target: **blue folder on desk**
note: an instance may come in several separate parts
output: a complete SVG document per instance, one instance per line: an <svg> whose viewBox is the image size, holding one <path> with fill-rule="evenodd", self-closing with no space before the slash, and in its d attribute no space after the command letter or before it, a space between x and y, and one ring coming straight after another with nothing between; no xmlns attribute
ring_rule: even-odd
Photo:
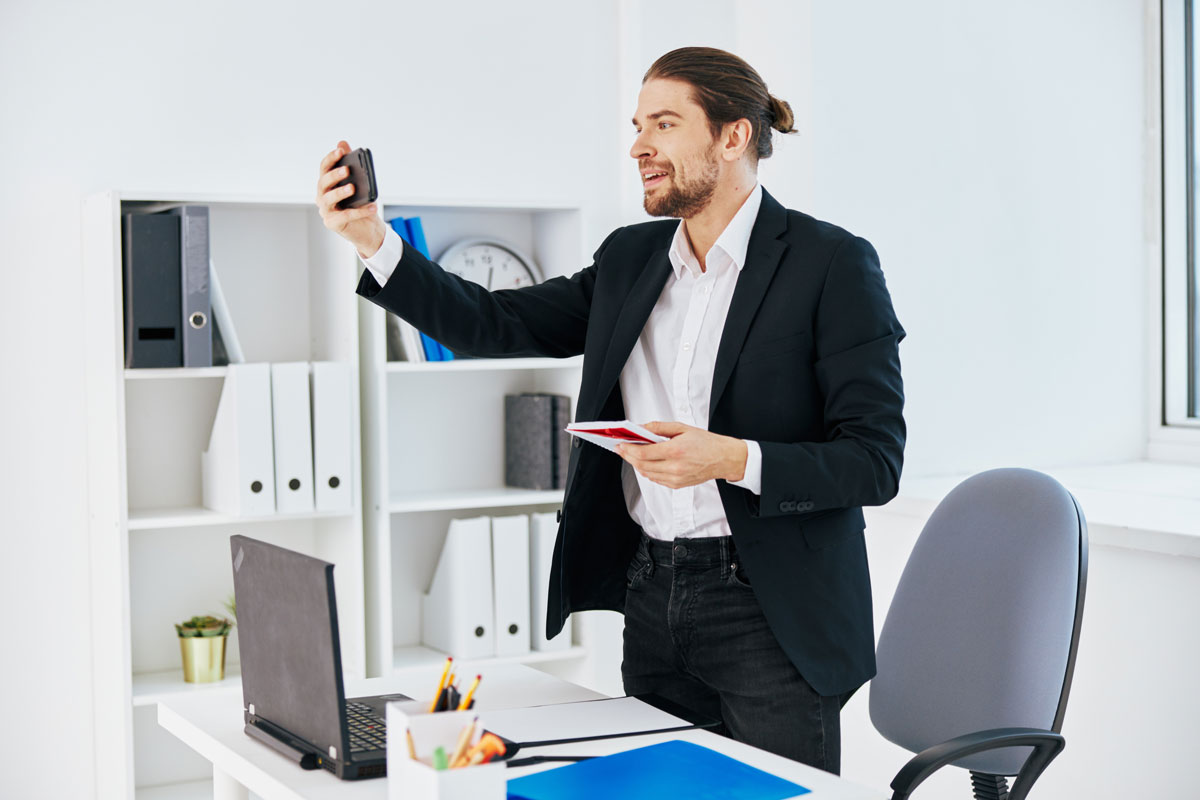
<svg viewBox="0 0 1200 800"><path fill-rule="evenodd" d="M592 798L631 800L722 800L727 797L742 800L781 800L809 793L809 789L765 772L705 747L679 740L675 740L593 759L510 780L507 789L508 800L588 800Z"/></svg>

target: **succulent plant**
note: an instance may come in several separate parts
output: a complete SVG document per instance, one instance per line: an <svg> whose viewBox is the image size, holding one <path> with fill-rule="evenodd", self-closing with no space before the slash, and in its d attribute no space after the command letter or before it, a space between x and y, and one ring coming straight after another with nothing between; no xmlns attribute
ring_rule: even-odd
<svg viewBox="0 0 1200 800"><path fill-rule="evenodd" d="M233 622L227 619L210 616L194 616L189 620L175 624L179 637L183 638L202 637L226 636L233 627Z"/></svg>

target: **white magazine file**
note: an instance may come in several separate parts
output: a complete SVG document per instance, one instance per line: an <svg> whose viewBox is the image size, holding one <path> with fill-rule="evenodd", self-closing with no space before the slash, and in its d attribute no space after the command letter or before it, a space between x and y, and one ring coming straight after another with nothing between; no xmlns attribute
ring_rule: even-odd
<svg viewBox="0 0 1200 800"><path fill-rule="evenodd" d="M351 429L351 370L349 364L342 362L314 362L312 366L312 433L314 476L315 506L318 511L350 511L353 507L353 487Z"/></svg>
<svg viewBox="0 0 1200 800"><path fill-rule="evenodd" d="M491 529L489 516L451 520L447 534L429 591L422 599L422 639L425 645L460 659L488 658L495 654L491 543Z"/></svg>
<svg viewBox="0 0 1200 800"><path fill-rule="evenodd" d="M228 366L207 450L201 453L202 501L205 508L232 515L269 515L275 512L275 486L272 435L271 382L270 365L265 363L233 364Z"/></svg>
<svg viewBox="0 0 1200 800"><path fill-rule="evenodd" d="M271 364L271 389L274 435L274 452L276 507L279 512L290 513L311 512L314 508L313 479L313 451L309 388L309 364L305 362Z"/></svg>
<svg viewBox="0 0 1200 800"><path fill-rule="evenodd" d="M530 544L530 570L531 646L534 651L543 652L564 651L572 646L572 618L567 619L561 632L551 640L546 638L546 624L550 576L558 525L556 512L530 514L529 540Z"/></svg>
<svg viewBox="0 0 1200 800"><path fill-rule="evenodd" d="M492 556L496 646L496 656L516 656L530 652L531 640L529 518L523 515L493 517L491 521L492 531Z"/></svg>

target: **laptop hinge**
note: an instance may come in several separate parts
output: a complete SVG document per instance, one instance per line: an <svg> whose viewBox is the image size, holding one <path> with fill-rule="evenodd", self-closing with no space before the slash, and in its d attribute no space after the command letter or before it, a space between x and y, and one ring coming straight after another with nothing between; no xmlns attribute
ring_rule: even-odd
<svg viewBox="0 0 1200 800"><path fill-rule="evenodd" d="M247 722L244 730L250 736L266 744L282 754L296 761L304 770L315 770L322 766L320 756L292 744L296 740L280 728L260 719Z"/></svg>

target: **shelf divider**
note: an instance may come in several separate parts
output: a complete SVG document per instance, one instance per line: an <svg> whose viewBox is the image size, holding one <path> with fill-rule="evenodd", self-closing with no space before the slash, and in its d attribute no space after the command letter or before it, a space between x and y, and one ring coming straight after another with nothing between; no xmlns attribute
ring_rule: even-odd
<svg viewBox="0 0 1200 800"><path fill-rule="evenodd" d="M427 511L443 511L531 505L562 504L564 495L563 489L545 490L534 490L503 487L481 490L445 490L396 494L390 498L389 511L394 514Z"/></svg>

